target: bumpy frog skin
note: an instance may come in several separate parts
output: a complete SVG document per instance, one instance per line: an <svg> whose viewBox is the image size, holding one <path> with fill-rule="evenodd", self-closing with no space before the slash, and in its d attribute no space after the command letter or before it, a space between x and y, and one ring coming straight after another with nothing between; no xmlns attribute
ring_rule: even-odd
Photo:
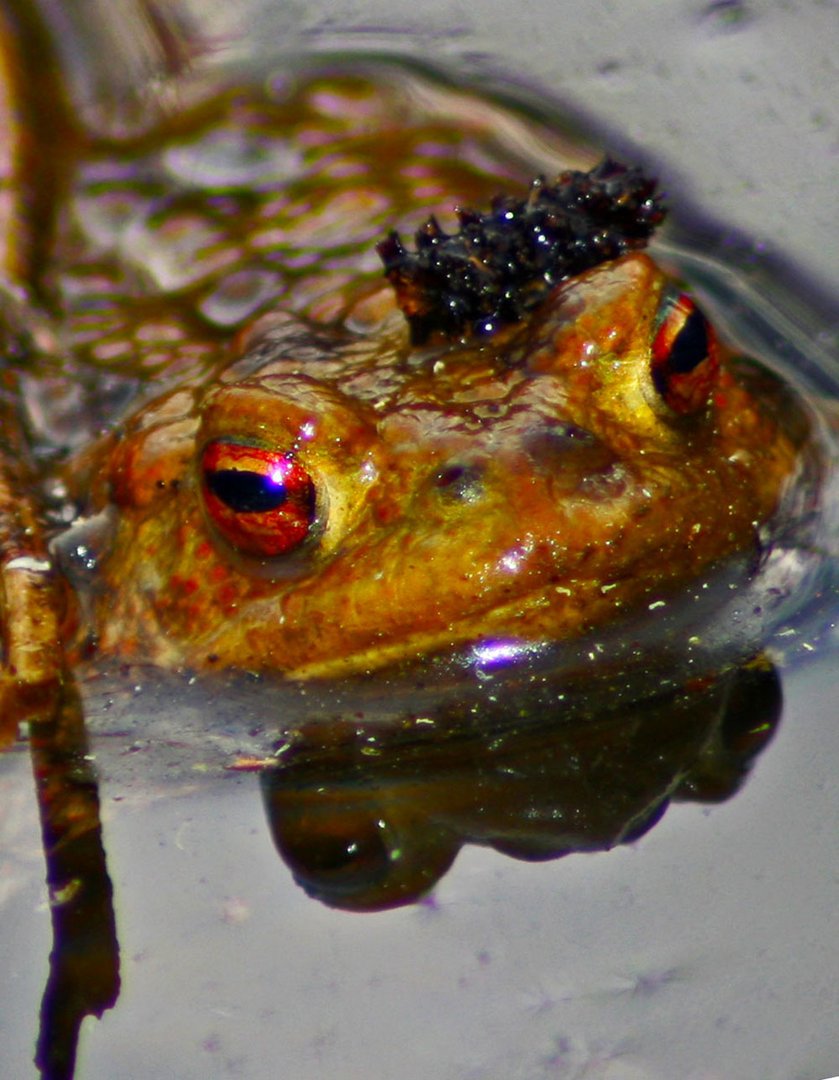
<svg viewBox="0 0 839 1080"><path fill-rule="evenodd" d="M242 357L206 385L178 389L139 412L101 458L98 506L111 523L98 571L104 586L94 599L92 620L98 648L121 657L196 668L233 666L300 677L358 672L487 637L523 640L557 639L580 633L658 596L730 552L757 546L756 529L773 510L796 457L790 441L723 363L708 389L708 402L687 416L668 406L650 374L653 345L679 292L648 256L633 253L562 284L526 321L491 340L412 349L399 313L368 300L350 321L371 320L366 332L316 327L283 314L265 317L237 346ZM220 520L208 483L219 447L233 467L259 471L261 461L293 461L311 481L310 512L290 551L264 555L233 522Z"/></svg>

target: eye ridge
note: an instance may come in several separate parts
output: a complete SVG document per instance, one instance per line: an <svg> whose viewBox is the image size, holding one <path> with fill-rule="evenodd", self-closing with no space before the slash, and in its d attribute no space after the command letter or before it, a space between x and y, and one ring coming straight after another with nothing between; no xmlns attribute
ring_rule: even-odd
<svg viewBox="0 0 839 1080"><path fill-rule="evenodd" d="M286 486L274 480L268 475L254 471L234 469L205 470L205 481L209 490L230 509L238 513L265 513L283 506L287 501L289 496Z"/></svg>

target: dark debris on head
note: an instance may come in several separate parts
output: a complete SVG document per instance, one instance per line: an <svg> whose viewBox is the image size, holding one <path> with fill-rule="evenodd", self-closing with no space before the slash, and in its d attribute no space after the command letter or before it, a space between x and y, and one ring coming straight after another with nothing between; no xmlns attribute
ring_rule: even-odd
<svg viewBox="0 0 839 1080"><path fill-rule="evenodd" d="M459 232L446 234L433 216L416 232L414 252L407 249L396 231L376 245L388 279L396 290L397 300L410 326L413 344L422 344L433 338L455 339L465 336L489 336L503 326L518 322L559 282L644 245L666 213L655 183L638 169L607 159L588 172L566 171L550 185L542 178L535 180L526 199L496 195L487 214L459 208Z"/></svg>

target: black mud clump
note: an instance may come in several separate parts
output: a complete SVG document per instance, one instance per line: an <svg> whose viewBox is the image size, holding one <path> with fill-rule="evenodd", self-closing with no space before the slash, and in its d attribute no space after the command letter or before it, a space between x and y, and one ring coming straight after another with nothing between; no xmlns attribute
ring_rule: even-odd
<svg viewBox="0 0 839 1080"><path fill-rule="evenodd" d="M589 172L569 171L560 174L552 185L538 177L524 199L499 194L492 201L489 213L458 209L459 232L446 235L433 216L415 234L415 251L407 250L397 232L392 232L376 246L388 279L396 290L398 304L409 322L413 344L422 344L433 338L453 339L468 336L489 336L503 326L518 322L559 282L644 245L666 212L653 180L637 169L606 159Z"/></svg>

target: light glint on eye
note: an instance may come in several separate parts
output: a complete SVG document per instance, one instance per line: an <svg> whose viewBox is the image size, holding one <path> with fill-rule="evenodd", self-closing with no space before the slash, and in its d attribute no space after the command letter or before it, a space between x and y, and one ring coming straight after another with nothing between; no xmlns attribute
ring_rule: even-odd
<svg viewBox="0 0 839 1080"><path fill-rule="evenodd" d="M202 493L207 514L214 527L228 543L244 554L267 558L283 555L299 547L307 537L315 519L316 499L312 478L296 457L288 451L269 449L244 443L219 439L211 442L204 448L201 461Z"/></svg>

